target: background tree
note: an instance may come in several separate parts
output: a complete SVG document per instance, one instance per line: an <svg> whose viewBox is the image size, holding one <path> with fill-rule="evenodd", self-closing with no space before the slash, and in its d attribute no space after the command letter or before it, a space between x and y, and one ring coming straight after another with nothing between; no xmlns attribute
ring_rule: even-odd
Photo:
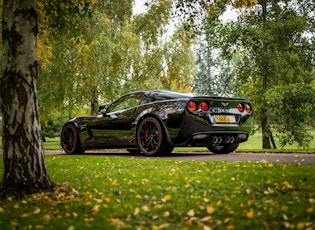
<svg viewBox="0 0 315 230"><path fill-rule="evenodd" d="M38 30L37 23L36 0L6 0L3 2L2 43L2 73L0 81L1 99L1 106L3 122L3 152L4 172L1 184L1 193L5 196L21 196L25 194L32 193L42 190L49 190L53 187L53 183L50 178L47 171L44 159L44 154L37 102L37 64L35 54L36 35Z"/></svg>
<svg viewBox="0 0 315 230"><path fill-rule="evenodd" d="M314 28L314 3L307 1L279 1L259 0L253 8L243 8L237 21L222 25L218 31L216 41L217 46L223 50L222 55L229 60L236 54L240 57L234 68L235 72L237 85L247 89L245 93L238 92L242 95L250 98L255 106L255 113L260 122L263 135L263 148L271 148L272 130L279 134L281 145L297 142L301 146L305 146L310 138L307 132L305 124L309 119L310 105L314 104L314 90L311 86L311 82L314 71ZM296 89L305 89L297 92ZM290 97L283 96L290 95Z"/></svg>
<svg viewBox="0 0 315 230"><path fill-rule="evenodd" d="M72 0L63 4L56 4L52 1L41 1L41 27L40 40L47 41L41 43L43 48L40 58L41 63L39 87L40 97L40 108L44 111L43 124L50 124L57 113L58 117L63 116L59 111L68 111L69 117L82 113L86 114L88 110L93 114L97 113L98 104L105 104L125 92L141 89L151 89L155 88L174 89L185 88L193 74L194 66L193 57L189 43L183 41L182 37L177 35L173 37L168 34L167 26L170 22L173 6L171 1L158 1L154 0L147 3L145 12L137 15L132 15L132 1L108 1L104 4ZM84 9L75 11L71 9ZM185 62L182 66L179 62ZM178 56L179 51L182 55Z"/></svg>

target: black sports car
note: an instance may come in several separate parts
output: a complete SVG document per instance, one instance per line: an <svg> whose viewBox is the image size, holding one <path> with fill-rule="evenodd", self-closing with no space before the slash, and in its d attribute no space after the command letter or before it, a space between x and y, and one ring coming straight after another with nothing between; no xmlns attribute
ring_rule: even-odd
<svg viewBox="0 0 315 230"><path fill-rule="evenodd" d="M95 116L84 116L76 117L68 121L63 127L61 133L61 146L67 154L83 153L86 149L124 148L131 152L138 152L148 156L163 155L170 154L175 147L197 146L206 147L212 152L218 154L224 154L232 152L238 147L239 143L247 140L251 129L251 123L252 108L251 104L248 100L240 98L228 98L198 95L170 91L156 90L131 92L119 98L107 106L100 106L99 109L100 114Z"/></svg>

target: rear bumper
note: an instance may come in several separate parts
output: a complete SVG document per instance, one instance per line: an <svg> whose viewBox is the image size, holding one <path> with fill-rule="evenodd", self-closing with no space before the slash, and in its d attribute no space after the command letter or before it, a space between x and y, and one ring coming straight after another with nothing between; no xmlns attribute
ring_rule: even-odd
<svg viewBox="0 0 315 230"><path fill-rule="evenodd" d="M211 124L207 118L191 116L187 115L183 120L181 125L179 129L177 130L172 129L169 133L171 138L172 144L175 146L210 146L222 144L240 143L246 141L251 131L252 121L251 117L243 121L238 124Z"/></svg>

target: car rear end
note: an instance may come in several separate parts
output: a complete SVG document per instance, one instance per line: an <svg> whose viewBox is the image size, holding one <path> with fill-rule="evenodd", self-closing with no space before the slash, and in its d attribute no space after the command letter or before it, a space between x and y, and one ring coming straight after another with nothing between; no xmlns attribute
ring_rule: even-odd
<svg viewBox="0 0 315 230"><path fill-rule="evenodd" d="M186 103L185 114L186 114L180 129L176 142L183 143L183 146L211 146L233 144L243 142L247 140L251 129L251 125L252 105L248 100L240 98L207 97L193 97Z"/></svg>

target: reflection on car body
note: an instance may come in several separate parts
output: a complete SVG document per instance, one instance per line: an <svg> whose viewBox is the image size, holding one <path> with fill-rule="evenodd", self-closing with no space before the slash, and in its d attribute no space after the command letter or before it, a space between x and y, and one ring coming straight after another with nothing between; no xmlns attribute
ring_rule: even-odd
<svg viewBox="0 0 315 230"><path fill-rule="evenodd" d="M234 151L238 147L239 143L246 141L251 130L251 125L252 105L248 100L240 98L227 98L192 94L161 90L146 90L133 92L122 96L107 106L100 106L99 109L100 114L95 116L86 116L76 117L66 122L61 132L61 147L69 154L83 153L86 149L123 148L149 156L161 155L169 154L173 151L174 147L197 146L207 147L212 153L229 153Z"/></svg>

